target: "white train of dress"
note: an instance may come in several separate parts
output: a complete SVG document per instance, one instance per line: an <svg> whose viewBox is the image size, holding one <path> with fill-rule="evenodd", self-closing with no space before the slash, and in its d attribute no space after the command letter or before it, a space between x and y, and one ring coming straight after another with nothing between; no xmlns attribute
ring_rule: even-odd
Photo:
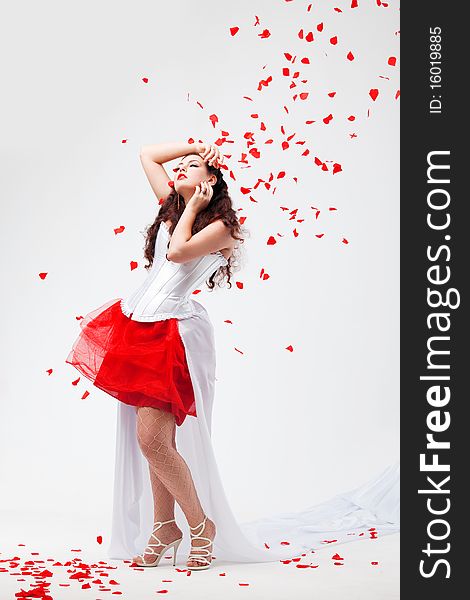
<svg viewBox="0 0 470 600"><path fill-rule="evenodd" d="M215 373L216 365L214 329L204 305L188 298L194 287L227 260L219 253L185 263L167 265L166 244L169 238L168 229L161 226L157 237L156 258L148 278L130 298L122 301L121 308L138 320L157 320L162 315L182 314L178 321L179 332L184 345L195 396L197 417L188 416L180 427L176 427L176 442L178 450L189 466L204 512L216 523L217 529L213 550L216 562L267 562L290 558L324 545L326 539L336 539L339 543L353 541L360 532L374 526L380 535L399 531L399 463L392 465L366 484L303 511L279 513L244 523L237 522L225 494L211 440L212 410L215 394ZM112 559L129 559L143 552L153 528L153 500L148 464L139 447L136 432L136 407L117 402L117 417L113 508L108 556ZM180 556L188 556L190 548L189 528L181 508L175 504L175 517L184 535L180 548ZM159 295L158 310L151 299L165 287L165 293ZM178 284L178 295L171 291L171 282ZM170 305L164 298L169 291ZM289 545L280 544L289 540Z"/></svg>

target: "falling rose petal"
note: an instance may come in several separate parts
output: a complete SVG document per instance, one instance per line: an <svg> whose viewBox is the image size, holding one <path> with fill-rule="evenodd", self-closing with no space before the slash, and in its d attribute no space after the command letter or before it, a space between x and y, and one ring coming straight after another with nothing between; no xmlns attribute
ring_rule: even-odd
<svg viewBox="0 0 470 600"><path fill-rule="evenodd" d="M265 39L271 36L271 35L268 29L265 29L257 36L261 38L261 39Z"/></svg>
<svg viewBox="0 0 470 600"><path fill-rule="evenodd" d="M329 40L332 45L336 45L338 41L338 40L337 36L334 36L329 39L331 40Z"/></svg>
<svg viewBox="0 0 470 600"><path fill-rule="evenodd" d="M354 115L350 115L348 118L349 121L353 121L355 120L355 116Z"/></svg>
<svg viewBox="0 0 470 600"><path fill-rule="evenodd" d="M226 576L226 575L225 571L224 573L219 573L219 576Z"/></svg>
<svg viewBox="0 0 470 600"><path fill-rule="evenodd" d="M322 238L325 234L323 233L321 234L315 234L315 237L320 238Z"/></svg>
<svg viewBox="0 0 470 600"><path fill-rule="evenodd" d="M352 52L350 51L349 53L348 51L347 58L349 61L353 61L355 57L354 56Z"/></svg>
<svg viewBox="0 0 470 600"><path fill-rule="evenodd" d="M88 397L89 393L88 391L85 391L81 398L82 399L86 399Z"/></svg>
<svg viewBox="0 0 470 600"><path fill-rule="evenodd" d="M160 590L157 590L156 593L162 593L160 594L167 593L168 593L168 590L164 589Z"/></svg>
<svg viewBox="0 0 470 600"><path fill-rule="evenodd" d="M209 116L209 120L210 120L215 129L216 123L218 123L218 119L217 115L213 114Z"/></svg>
<svg viewBox="0 0 470 600"><path fill-rule="evenodd" d="M46 272L41 272L40 274L39 272L39 277L43 280L45 279L48 273Z"/></svg>
<svg viewBox="0 0 470 600"><path fill-rule="evenodd" d="M301 99L301 100L305 100L307 99L309 94L307 93L309 92L302 92L304 93L300 93L300 95L299 95Z"/></svg>
<svg viewBox="0 0 470 600"><path fill-rule="evenodd" d="M342 168L340 164L338 163L334 163L333 166L333 174L335 174L342 171Z"/></svg>
<svg viewBox="0 0 470 600"><path fill-rule="evenodd" d="M320 22L317 26L317 30L320 32L323 31L324 26L322 21L321 24Z"/></svg>
<svg viewBox="0 0 470 600"><path fill-rule="evenodd" d="M344 566L344 563L339 562L335 562L332 564L339 566Z"/></svg>
<svg viewBox="0 0 470 600"><path fill-rule="evenodd" d="M245 195L249 194L251 190L251 188L249 188L241 187L240 190L241 193Z"/></svg>
<svg viewBox="0 0 470 600"><path fill-rule="evenodd" d="M170 180L169 182L168 180L168 185L170 188L174 188L174 181Z"/></svg>
<svg viewBox="0 0 470 600"><path fill-rule="evenodd" d="M293 347L294 346L290 345L289 346L285 348L287 350L291 352L293 352Z"/></svg>
<svg viewBox="0 0 470 600"><path fill-rule="evenodd" d="M79 376L76 380L72 381L72 385L76 386L80 380L80 378Z"/></svg>
<svg viewBox="0 0 470 600"><path fill-rule="evenodd" d="M388 59L388 64L392 66L396 66L396 57L392 56L391 55Z"/></svg>
<svg viewBox="0 0 470 600"><path fill-rule="evenodd" d="M273 245L277 243L276 238L275 240L274 236L270 236L267 241L267 245Z"/></svg>
<svg viewBox="0 0 470 600"><path fill-rule="evenodd" d="M342 11L339 7L335 7L334 10L335 11L341 13Z"/></svg>
<svg viewBox="0 0 470 600"><path fill-rule="evenodd" d="M342 241L342 243L347 244L350 242L345 238L343 238Z"/></svg>
<svg viewBox="0 0 470 600"><path fill-rule="evenodd" d="M131 261L130 263L131 271L137 268L138 267L138 263L135 261Z"/></svg>
<svg viewBox="0 0 470 600"><path fill-rule="evenodd" d="M358 136L354 133L350 134L349 134L351 139L355 138Z"/></svg>
<svg viewBox="0 0 470 600"><path fill-rule="evenodd" d="M144 83L148 83L148 81L149 81L147 77L143 77L145 78L142 78L142 80Z"/></svg>
<svg viewBox="0 0 470 600"><path fill-rule="evenodd" d="M337 552L336 554L334 554L331 558L334 560L344 560L343 556L342 558Z"/></svg>
<svg viewBox="0 0 470 600"><path fill-rule="evenodd" d="M51 375L53 371L53 369L51 368L49 369L48 369L45 371L49 374L47 375Z"/></svg>
<svg viewBox="0 0 470 600"><path fill-rule="evenodd" d="M102 544L102 536L100 535L96 537L97 541L98 544Z"/></svg>
<svg viewBox="0 0 470 600"><path fill-rule="evenodd" d="M230 28L230 32L232 37L236 35L238 33L239 29L240 28L235 26Z"/></svg>
<svg viewBox="0 0 470 600"><path fill-rule="evenodd" d="M370 89L369 94L373 101L375 101L377 98L379 94L379 90L375 88L371 88L373 89Z"/></svg>
<svg viewBox="0 0 470 600"><path fill-rule="evenodd" d="M336 92L331 92L329 93L328 94L329 97L334 97L336 94Z"/></svg>
<svg viewBox="0 0 470 600"><path fill-rule="evenodd" d="M395 99L399 99L398 98L400 95L400 90L397 90L396 94L395 95Z"/></svg>
<svg viewBox="0 0 470 600"><path fill-rule="evenodd" d="M378 565L378 561L371 561L371 565Z"/></svg>
<svg viewBox="0 0 470 600"><path fill-rule="evenodd" d="M325 124L329 124L332 119L333 119L333 115L331 114L328 115L328 116L323 119L323 121Z"/></svg>
<svg viewBox="0 0 470 600"><path fill-rule="evenodd" d="M247 583L243 583L239 582L239 586L248 586L251 584Z"/></svg>
<svg viewBox="0 0 470 600"><path fill-rule="evenodd" d="M283 541L279 543L282 545L290 545L290 542L286 541Z"/></svg>
<svg viewBox="0 0 470 600"><path fill-rule="evenodd" d="M235 350L241 354L244 354L242 351L235 347Z"/></svg>
<svg viewBox="0 0 470 600"><path fill-rule="evenodd" d="M127 144L127 139L123 139L122 141L121 139L121 143L125 144L126 142Z"/></svg>
<svg viewBox="0 0 470 600"><path fill-rule="evenodd" d="M352 0L351 5L352 10L353 8L357 8L358 7L358 3L357 0Z"/></svg>
<svg viewBox="0 0 470 600"><path fill-rule="evenodd" d="M265 542L264 544L265 548L270 549L270 546Z"/></svg>
<svg viewBox="0 0 470 600"><path fill-rule="evenodd" d="M201 292L203 290L198 289L196 290L195 290L191 293L196 295Z"/></svg>
<svg viewBox="0 0 470 600"><path fill-rule="evenodd" d="M307 42L312 42L314 41L314 37L312 32L308 32L308 33L305 39L306 39Z"/></svg>
<svg viewBox="0 0 470 600"><path fill-rule="evenodd" d="M337 211L337 208L333 207L329 207L329 209L327 210L333 211Z"/></svg>
<svg viewBox="0 0 470 600"><path fill-rule="evenodd" d="M114 231L115 235L116 234L122 233L125 229L125 227L123 226L118 227L120 228L115 228Z"/></svg>
<svg viewBox="0 0 470 600"><path fill-rule="evenodd" d="M304 564L296 564L296 568L310 568L310 565Z"/></svg>
<svg viewBox="0 0 470 600"><path fill-rule="evenodd" d="M236 285L239 289L243 289L244 285L243 282L238 281L237 280Z"/></svg>

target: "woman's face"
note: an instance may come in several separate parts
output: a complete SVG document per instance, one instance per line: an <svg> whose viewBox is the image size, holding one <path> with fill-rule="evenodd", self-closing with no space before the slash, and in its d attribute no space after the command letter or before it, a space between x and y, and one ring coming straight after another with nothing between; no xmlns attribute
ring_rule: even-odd
<svg viewBox="0 0 470 600"><path fill-rule="evenodd" d="M194 190L195 186L202 181L207 179L207 167L202 157L196 154L197 155L189 155L185 157L179 162L174 170L175 174L174 181L174 189L177 191L190 188Z"/></svg>

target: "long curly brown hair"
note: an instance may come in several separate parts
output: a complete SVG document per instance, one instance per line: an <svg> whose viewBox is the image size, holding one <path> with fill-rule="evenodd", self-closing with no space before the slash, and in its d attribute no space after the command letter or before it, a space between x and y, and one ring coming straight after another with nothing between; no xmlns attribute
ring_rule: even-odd
<svg viewBox="0 0 470 600"><path fill-rule="evenodd" d="M213 194L208 206L197 214L190 234L194 235L213 221L222 220L226 226L230 228L231 236L242 244L246 240L242 237L237 237L241 232L241 225L233 208L227 185L220 169L206 163L206 167L209 175L213 174L217 175L217 181L213 187ZM153 223L144 230L145 239L144 256L149 262L144 268L149 270L153 263L157 234L161 223L170 220L172 224L170 231L171 236L185 208L184 199L173 189L161 205L160 209ZM240 270L233 267L238 266L239 247L237 243L226 266L222 266L214 272L206 282L210 290L214 289L216 283L220 284L227 276L227 284L232 288L231 279L232 270Z"/></svg>

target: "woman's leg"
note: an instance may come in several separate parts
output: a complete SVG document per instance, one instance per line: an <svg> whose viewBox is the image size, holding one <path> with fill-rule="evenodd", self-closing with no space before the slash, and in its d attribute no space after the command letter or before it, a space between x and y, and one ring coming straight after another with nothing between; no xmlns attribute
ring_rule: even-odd
<svg viewBox="0 0 470 600"><path fill-rule="evenodd" d="M169 521L175 518L174 508L175 506L175 500L161 481L157 476L155 471L149 463L149 472L154 502L154 522L162 522ZM183 535L176 523L165 523L162 527L155 532L155 536L165 543L169 543ZM155 544L152 546L154 553L159 553L164 546L156 546L156 540L151 536L148 544ZM156 557L151 553L144 553L144 562L152 562ZM175 430L172 441L173 446L176 450L175 439ZM138 557L134 557L134 562L140 563L141 559Z"/></svg>
<svg viewBox="0 0 470 600"><path fill-rule="evenodd" d="M142 452L147 459L151 470L156 479L152 487L154 495L158 500L165 514L170 516L164 519L160 517L161 513L159 507L155 505L155 514L159 516L157 520L168 520L174 517L174 505L169 501L170 496L177 501L186 517L189 525L194 527L202 522L205 516L196 491L189 467L176 448L175 439L176 425L174 415L169 412L150 407L139 407L137 413L137 437ZM215 534L215 524L208 518L203 536L213 539ZM156 535L164 542L168 543L178 536L168 539L163 534L165 528L176 524L167 524L158 530ZM206 544L206 540L195 540L192 552L197 554L197 547ZM188 566L200 564L195 560L190 560ZM202 557L207 553L201 551ZM167 493L162 489L166 488ZM158 552L158 548L153 549Z"/></svg>

